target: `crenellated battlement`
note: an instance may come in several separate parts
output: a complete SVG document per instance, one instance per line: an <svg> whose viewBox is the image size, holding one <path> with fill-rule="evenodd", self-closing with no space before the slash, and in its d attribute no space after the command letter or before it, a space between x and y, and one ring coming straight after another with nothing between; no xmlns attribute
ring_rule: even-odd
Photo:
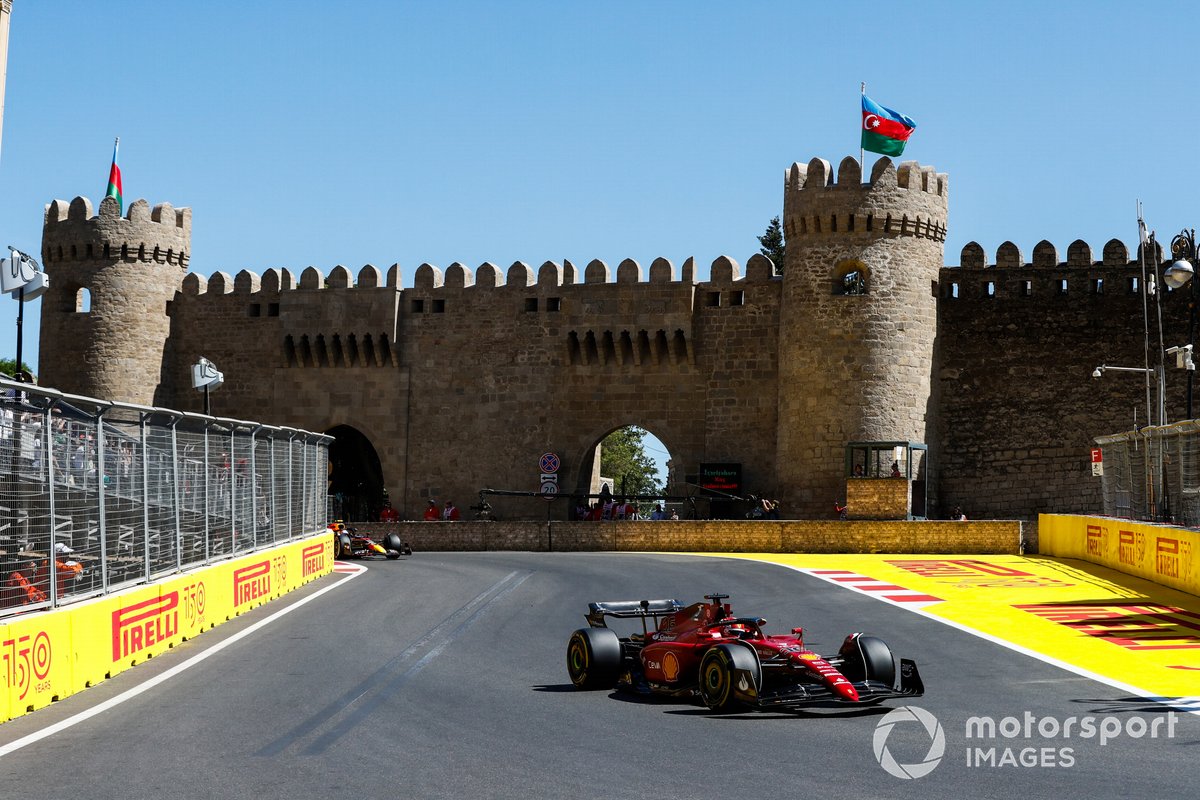
<svg viewBox="0 0 1200 800"><path fill-rule="evenodd" d="M1017 245L1010 241L1003 242L996 250L993 261L989 262L986 252L977 242L971 242L964 246L960 255L959 267L966 270L1007 269L1092 269L1099 267L1140 267L1142 258L1142 247L1137 248L1131 259L1129 250L1123 242L1116 238L1108 240L1099 251L1100 259L1093 258L1096 252L1088 243L1077 239L1067 247L1065 260L1060 260L1057 248L1047 240L1042 240L1034 246L1031 261L1026 261ZM1165 254L1161 243L1156 243L1155 251L1148 254L1148 264L1159 264Z"/></svg>
<svg viewBox="0 0 1200 800"><path fill-rule="evenodd" d="M869 181L864 183L859 161L849 156L840 161L835 180L832 165L824 159L814 158L805 165L796 162L785 172L784 233L788 240L813 237L877 234L924 237L940 242L945 240L948 209L948 175L913 161L902 162L897 168L888 157L880 158L872 167Z"/></svg>
<svg viewBox="0 0 1200 800"><path fill-rule="evenodd" d="M92 201L79 195L69 203L56 199L45 207L42 251L43 263L139 261L172 264L186 269L189 260L192 215L190 207L177 209L167 203L161 203L151 208L145 199L134 200L129 206L125 217L120 216L116 198L106 197L100 203L99 214L93 215Z"/></svg>
<svg viewBox="0 0 1200 800"><path fill-rule="evenodd" d="M547 290L568 287L610 286L697 285L695 259L687 258L678 273L669 259L656 258L646 272L634 259L624 259L614 272L601 260L592 260L581 274L571 262L546 261L536 271L524 262L516 262L505 271L487 261L474 270L456 262L443 269L424 262L415 271L412 284L408 289L420 292L439 292L518 289ZM219 270L208 277L191 272L183 279L182 292L184 296L274 294L290 291L335 291L385 288L402 291L400 264L392 264L384 277L376 266L368 264L360 269L356 279L346 267L337 264L327 276L317 267L307 267L298 278L287 268L269 269L261 276L248 270L240 270L235 277ZM719 285L741 282L765 282L776 280L774 264L762 254L756 254L748 260L744 276L738 262L724 255L711 262L709 284Z"/></svg>

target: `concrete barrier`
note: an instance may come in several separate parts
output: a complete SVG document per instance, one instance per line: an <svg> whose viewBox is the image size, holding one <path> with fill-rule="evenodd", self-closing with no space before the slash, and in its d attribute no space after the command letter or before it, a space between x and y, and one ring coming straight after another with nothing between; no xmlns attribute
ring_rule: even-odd
<svg viewBox="0 0 1200 800"><path fill-rule="evenodd" d="M49 610L6 618L0 628L0 670L4 670L5 686L0 692L0 722L19 716L91 686L226 621L332 571L333 566L332 537L323 533L120 592Z"/></svg>
<svg viewBox="0 0 1200 800"><path fill-rule="evenodd" d="M1013 554L1020 552L1022 529L1020 521L967 521L837 520L823 521L801 520L683 520L667 521L572 522L502 521L351 523L361 533L376 537L395 531L417 551L504 550L530 551L739 552L796 553Z"/></svg>
<svg viewBox="0 0 1200 800"><path fill-rule="evenodd" d="M1102 517L1067 515L1039 515L1039 553L1085 560L1193 594L1200 595L1200 532L1172 526Z"/></svg>

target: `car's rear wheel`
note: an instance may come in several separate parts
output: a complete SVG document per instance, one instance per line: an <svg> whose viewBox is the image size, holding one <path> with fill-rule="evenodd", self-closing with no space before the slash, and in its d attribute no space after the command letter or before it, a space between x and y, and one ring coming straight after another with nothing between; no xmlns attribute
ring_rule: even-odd
<svg viewBox="0 0 1200 800"><path fill-rule="evenodd" d="M702 658L699 671L699 689L702 700L709 709L720 712L727 712L744 707L746 697L755 695L761 685L761 669L756 654L746 646L738 644L723 644L709 649Z"/></svg>
<svg viewBox="0 0 1200 800"><path fill-rule="evenodd" d="M606 628L583 628L575 631L568 640L567 661L568 672L573 684L580 689L607 689L615 686L619 677L622 660L622 650L619 638L613 631Z"/></svg>
<svg viewBox="0 0 1200 800"><path fill-rule="evenodd" d="M335 534L334 545L334 551L335 559L345 559L352 557L352 543L349 535L343 532Z"/></svg>

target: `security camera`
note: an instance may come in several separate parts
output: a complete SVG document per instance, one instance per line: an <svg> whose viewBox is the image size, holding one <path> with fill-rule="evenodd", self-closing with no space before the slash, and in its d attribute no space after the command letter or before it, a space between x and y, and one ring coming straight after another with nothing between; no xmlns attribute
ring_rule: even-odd
<svg viewBox="0 0 1200 800"><path fill-rule="evenodd" d="M1184 348L1180 346L1169 347L1165 352L1169 355L1172 355L1178 353Z"/></svg>
<svg viewBox="0 0 1200 800"><path fill-rule="evenodd" d="M1102 376L1102 372L1101 368L1095 368L1092 374L1092 378L1099 378Z"/></svg>

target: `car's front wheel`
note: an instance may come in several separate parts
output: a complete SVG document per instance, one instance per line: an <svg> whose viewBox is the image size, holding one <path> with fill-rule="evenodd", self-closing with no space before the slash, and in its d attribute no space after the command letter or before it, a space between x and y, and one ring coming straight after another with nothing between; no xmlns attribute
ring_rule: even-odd
<svg viewBox="0 0 1200 800"><path fill-rule="evenodd" d="M720 712L733 711L745 705L746 698L756 696L761 684L761 669L756 654L746 646L739 644L722 644L709 649L702 658L699 673L699 690L702 700L709 709Z"/></svg>

